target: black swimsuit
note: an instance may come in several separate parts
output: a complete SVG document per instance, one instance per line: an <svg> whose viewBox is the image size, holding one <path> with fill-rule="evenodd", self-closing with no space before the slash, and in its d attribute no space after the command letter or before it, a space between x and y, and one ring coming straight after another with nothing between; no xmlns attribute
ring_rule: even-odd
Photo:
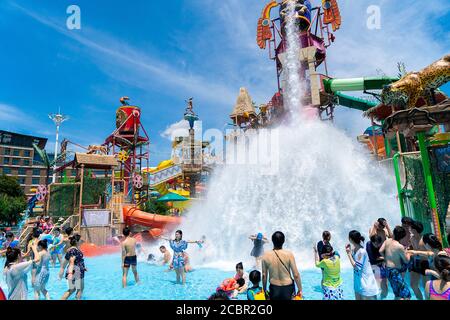
<svg viewBox="0 0 450 320"><path fill-rule="evenodd" d="M136 266L137 264L137 257L136 255L134 256L126 256L124 260L124 267L128 268L128 267L132 266Z"/></svg>
<svg viewBox="0 0 450 320"><path fill-rule="evenodd" d="M293 282L292 284L285 286L278 286L271 284L270 284L269 288L269 292L270 300L292 300L292 298L295 292L295 286Z"/></svg>

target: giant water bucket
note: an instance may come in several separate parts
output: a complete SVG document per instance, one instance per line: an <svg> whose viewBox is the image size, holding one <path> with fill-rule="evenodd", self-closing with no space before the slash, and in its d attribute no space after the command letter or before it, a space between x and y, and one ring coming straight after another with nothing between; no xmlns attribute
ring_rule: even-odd
<svg viewBox="0 0 450 320"><path fill-rule="evenodd" d="M132 134L139 129L140 123L140 119L141 111L139 107L135 106L122 106L117 109L116 114L116 127L121 129L118 132L123 133Z"/></svg>

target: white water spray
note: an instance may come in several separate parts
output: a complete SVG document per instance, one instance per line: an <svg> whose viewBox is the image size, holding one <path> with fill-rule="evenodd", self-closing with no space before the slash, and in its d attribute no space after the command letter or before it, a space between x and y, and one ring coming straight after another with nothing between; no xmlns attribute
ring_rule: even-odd
<svg viewBox="0 0 450 320"><path fill-rule="evenodd" d="M301 48L299 40L298 29L295 22L295 2L291 1L288 7L288 13L285 19L287 21L285 30L286 34L285 38L286 44L286 51L285 53L286 57L283 68L284 83L285 87L283 89L284 106L287 108L293 121L299 123L300 121L300 108L304 82L301 81L300 74L301 64L299 59L299 55Z"/></svg>
<svg viewBox="0 0 450 320"><path fill-rule="evenodd" d="M253 266L250 254L252 243L247 237L262 231L269 239L273 232L280 230L286 234L286 247L296 254L297 262L301 268L313 267L314 258L312 248L319 241L324 230L331 230L333 247L343 254L348 238L348 232L355 229L367 236L369 228L378 217L385 217L392 224L398 223L399 217L394 181L391 173L371 159L365 150L346 134L329 124L315 120L305 120L298 116L302 92L299 73L300 65L298 58L300 49L294 22L292 19L287 26L287 52L285 66L287 84L284 91L285 105L292 114L291 122L278 128L279 139L278 154L272 155L278 157L279 167L275 175L265 175L261 173L261 168L255 165L228 165L216 171L211 180L206 201L192 208L182 228L188 238L196 239L206 235L211 249L206 260L212 265L230 269L239 261L248 262L247 267ZM253 145L270 142L264 135L250 136L250 148L242 144L238 145L238 153L253 149ZM192 255L192 261L196 264L206 262L198 260L198 255ZM271 244L266 244L266 250L272 248Z"/></svg>

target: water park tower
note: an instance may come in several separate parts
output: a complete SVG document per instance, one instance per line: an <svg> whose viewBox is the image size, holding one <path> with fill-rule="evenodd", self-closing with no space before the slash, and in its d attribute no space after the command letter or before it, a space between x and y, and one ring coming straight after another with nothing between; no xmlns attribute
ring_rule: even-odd
<svg viewBox="0 0 450 320"><path fill-rule="evenodd" d="M201 180L202 166L203 165L202 152L203 147L201 142L196 142L195 137L195 131L194 127L195 123L199 118L193 110L193 98L190 98L187 102L187 106L184 114L184 118L189 124L189 137L181 139L182 156L180 160L182 165L184 178L189 185L190 197L195 197L196 193L196 185Z"/></svg>
<svg viewBox="0 0 450 320"><path fill-rule="evenodd" d="M270 59L275 62L278 87L278 91L267 105L267 117L273 121L277 121L278 116L283 114L283 79L286 60L287 38L287 21L292 18L290 10L295 7L293 16L298 31L298 39L300 50L297 55L302 65L298 75L303 83L307 83L305 96L302 101L303 106L308 108L317 116L332 119L334 107L327 96L322 94L322 78L327 77L328 73L326 59L326 50L335 40L334 32L340 28L341 18L337 0L322 0L320 6L313 6L312 1L306 0L284 0L282 1L272 1L264 7L261 17L258 22L257 33L257 44L262 49L268 49ZM278 18L272 18L272 14L275 8L278 8L279 14ZM323 64L326 73L322 76L317 69Z"/></svg>
<svg viewBox="0 0 450 320"><path fill-rule="evenodd" d="M117 181L121 184L120 188L126 196L130 202L134 202L135 198L134 195L138 189L142 188L142 176L141 178L142 167L149 167L149 137L144 127L141 122L141 109L137 106L133 106L128 104L129 98L123 96L120 100L122 105L116 110L116 130L110 135L106 139L103 145L107 147L107 153L115 156L120 161L120 175Z"/></svg>

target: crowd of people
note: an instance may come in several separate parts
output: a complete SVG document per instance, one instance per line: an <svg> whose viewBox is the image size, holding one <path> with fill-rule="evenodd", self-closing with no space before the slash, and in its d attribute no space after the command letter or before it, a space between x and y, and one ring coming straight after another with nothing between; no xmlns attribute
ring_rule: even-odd
<svg viewBox="0 0 450 320"><path fill-rule="evenodd" d="M41 295L47 300L51 300L50 294L46 287L50 277L50 263L55 267L57 259L60 262L59 279L66 277L68 288L61 298L62 300L66 300L76 292L76 298L81 300L84 287L84 274L87 270L84 264L84 257L82 252L79 247L82 237L78 234L73 234L73 229L69 227L64 230L65 235L61 235L61 231L58 227L44 228L42 224L38 222L34 227L26 242L25 250L21 250L19 243L12 232L7 232L2 243L0 254L6 257L3 269L3 273L8 290L7 300L28 300L28 274L31 274L31 282L35 299L40 301Z"/></svg>
<svg viewBox="0 0 450 320"><path fill-rule="evenodd" d="M344 247L347 257L353 269L353 287L355 300L368 300L387 299L390 287L396 300L410 300L413 293L417 300L450 300L450 249L444 249L438 238L433 233L425 233L423 224L408 217L403 217L400 224L392 230L385 218L379 218L369 230L369 242L356 230L349 231L348 244ZM251 254L261 265L261 272L256 269L251 271L249 277L241 276L242 263L236 266L237 273L234 278L226 279L209 299L214 300L236 299L246 288L247 300L303 300L301 279L294 256L289 250L282 249L286 238L282 232L278 231L272 235L273 250L264 252L263 245L269 241L260 233L249 238L255 243ZM314 247L315 266L321 269L322 275L321 285L323 300L344 300L343 279L341 275L341 255L332 247L330 231L324 231L321 240ZM450 242L450 233L446 239Z"/></svg>
<svg viewBox="0 0 450 320"><path fill-rule="evenodd" d="M450 300L450 249L444 249L438 238L433 233L424 233L424 226L420 222L404 216L399 225L392 229L384 218L378 219L370 229L368 235L369 241L357 230L350 231L348 235L348 243L345 247L345 254L353 269L353 282L354 296L356 300L367 300L386 299L391 289L396 299L409 300L414 295L416 299ZM73 234L73 228L66 228L63 235L60 229L54 226L50 230L38 222L26 242L25 251L20 250L19 242L10 231L1 231L0 236L0 254L6 256L6 260L3 272L8 290L8 300L24 300L28 298L27 278L30 273L35 299L51 299L50 294L46 287L49 280L51 270L50 265L54 267L59 263L59 279L66 278L68 288L60 299L66 300L76 293L76 299L82 299L86 269L83 253L80 249L81 239L80 234ZM227 300L245 297L249 300L302 300L304 296L301 278L293 252L284 248L285 236L280 230L271 236L272 250L264 251L265 245L271 241L261 233L248 237L253 243L253 248L250 254L255 260L255 267L247 273L242 262L237 263L235 276L224 279L219 285L209 300ZM173 239L161 236L160 239L168 242L173 255L165 245L159 246L160 258L153 254L147 254L141 243L133 237L129 228L125 226L122 237L118 238L122 251L122 284L125 288L128 283L128 273L131 268L136 284L140 282L137 268L139 255L146 255L148 263L154 263L168 267L167 271L175 271L176 282L184 285L186 281L186 274L192 270L186 250L189 244L197 244L201 250L206 244L204 235L201 240L191 241L183 240L183 231L177 230ZM315 266L320 269L322 274L321 286L323 300L342 300L352 293L344 292L344 280L341 274L341 254L333 248L330 231L323 231L322 240L313 246Z"/></svg>

